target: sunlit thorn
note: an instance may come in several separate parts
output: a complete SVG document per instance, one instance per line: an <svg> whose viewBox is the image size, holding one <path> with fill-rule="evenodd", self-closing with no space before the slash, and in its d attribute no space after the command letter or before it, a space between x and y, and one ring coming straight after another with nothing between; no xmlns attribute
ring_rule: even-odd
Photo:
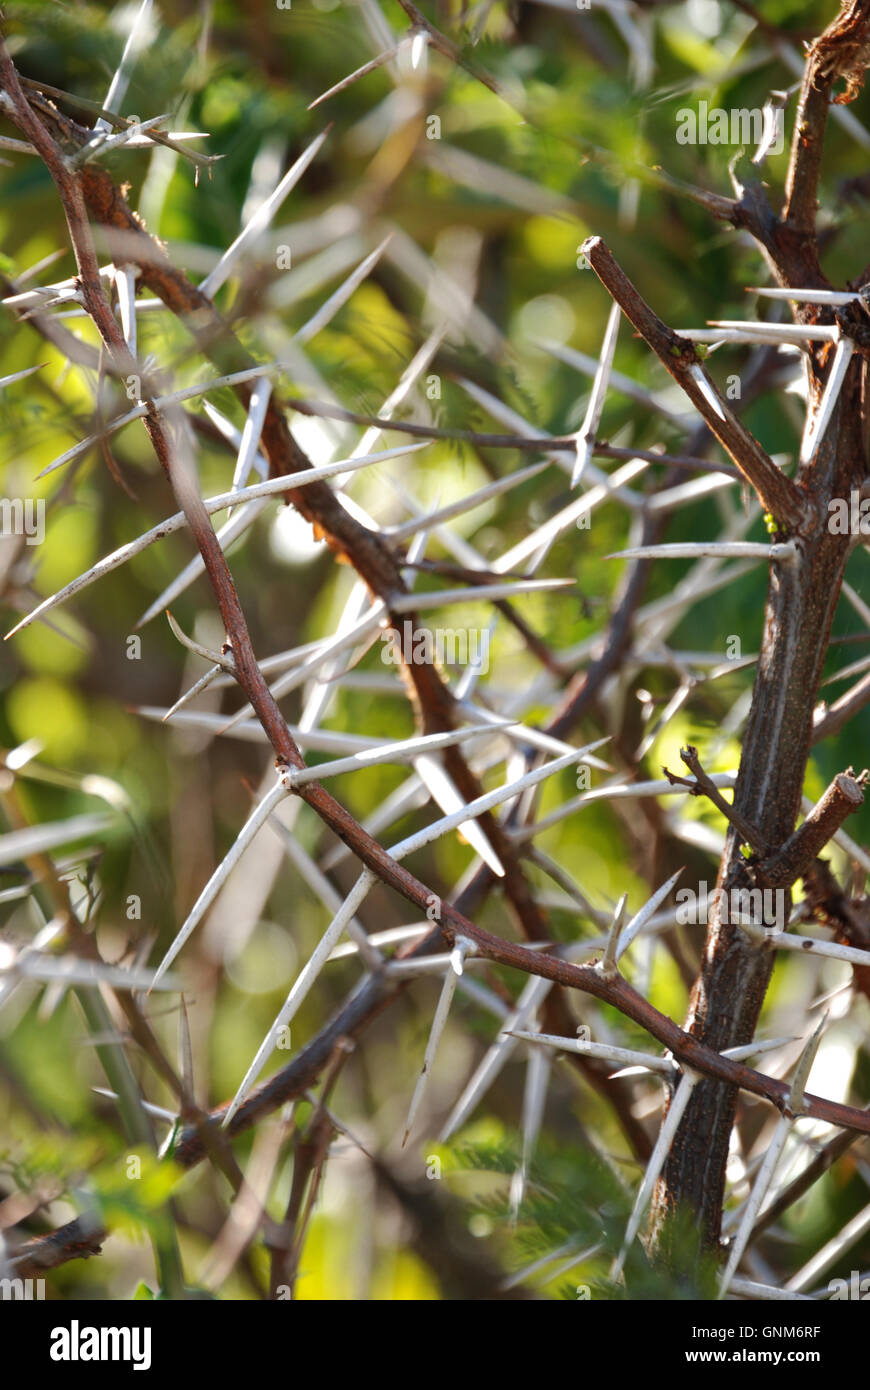
<svg viewBox="0 0 870 1390"><path fill-rule="evenodd" d="M269 226L276 211L313 161L327 137L328 130L320 133L310 144L281 179L271 195L267 198L199 286L200 292L211 299L230 276L236 263L251 246L259 235Z"/></svg>
<svg viewBox="0 0 870 1390"><path fill-rule="evenodd" d="M684 870L680 868L663 884L657 889L648 901L631 920L621 933L616 947L614 964L618 962L638 935L650 920L659 906L668 897Z"/></svg>
<svg viewBox="0 0 870 1390"><path fill-rule="evenodd" d="M441 762L430 756L421 756L413 759L416 771L442 811L449 814L462 808L464 800ZM472 820L467 820L458 825L458 831L476 851L497 877L503 878L505 874L504 866L480 826Z"/></svg>
<svg viewBox="0 0 870 1390"><path fill-rule="evenodd" d="M571 480L572 489L578 485L591 457L607 391L622 311L615 301L611 307L605 332L598 369L594 380L585 418L577 435L576 455Z"/></svg>
<svg viewBox="0 0 870 1390"><path fill-rule="evenodd" d="M507 1023L502 1033L526 1042L553 1049L559 1052L591 1057L608 1062L620 1068L638 1067L647 1072L660 1073L669 1077L674 1074L675 1064L671 1058L656 1055L580 1038L529 1032L514 1028L508 1029Z"/></svg>
<svg viewBox="0 0 870 1390"><path fill-rule="evenodd" d="M800 459L801 465L811 462L825 435L837 404L855 348L855 343L851 338L841 337L836 349L833 362L830 368L822 399L816 413L810 418L801 448Z"/></svg>
<svg viewBox="0 0 870 1390"><path fill-rule="evenodd" d="M794 559L798 552L793 541L768 544L760 542L679 542L633 547L606 556L607 559L661 559L738 558L786 561Z"/></svg>
<svg viewBox="0 0 870 1390"><path fill-rule="evenodd" d="M349 923L377 879L373 872L365 869L341 906L306 964L297 977L270 1029L257 1052L222 1121L224 1127L228 1126L255 1083L262 1069L309 992Z"/></svg>
<svg viewBox="0 0 870 1390"><path fill-rule="evenodd" d="M603 958L598 966L600 973L606 978L611 978L617 974L617 965L619 957L619 943L628 895L624 892L618 902L613 916L605 952Z"/></svg>
<svg viewBox="0 0 870 1390"><path fill-rule="evenodd" d="M719 418L725 421L726 416L717 393L699 364L695 363L689 367L689 374L704 397L705 401Z"/></svg>
<svg viewBox="0 0 870 1390"><path fill-rule="evenodd" d="M110 111L119 110L126 94L133 65L139 52L147 40L148 34L148 26L153 0L143 0L132 20L119 65L113 76L104 101L104 108ZM113 127L104 117L99 117L93 127L95 131L109 131Z"/></svg>
<svg viewBox="0 0 870 1390"><path fill-rule="evenodd" d="M512 1216L515 1222L525 1196L531 1164L542 1125L548 1088L552 1070L552 1055L542 1048L532 1048L527 1059L522 1111L522 1150L520 1166L513 1176L510 1189L510 1203Z"/></svg>
<svg viewBox="0 0 870 1390"><path fill-rule="evenodd" d="M0 389L26 378L45 367L47 363L41 363L36 365L0 378Z"/></svg>
<svg viewBox="0 0 870 1390"><path fill-rule="evenodd" d="M234 503L278 495L288 489L310 486L340 473L363 468L428 447L424 444L403 446L360 458L339 460L334 463L266 480L239 490L203 499L203 505L209 514L221 511ZM188 525L184 512L178 512L96 563L93 567L39 604L6 634L7 639L67 599L128 561L157 541ZM137 418L146 413L143 407L124 418ZM158 400L154 404L159 408L166 402ZM209 388L197 387L196 391ZM241 373L246 377L252 373Z"/></svg>
<svg viewBox="0 0 870 1390"><path fill-rule="evenodd" d="M410 60L412 69L416 71L425 58L429 37L427 31L423 30L419 30L414 35L412 40Z"/></svg>
<svg viewBox="0 0 870 1390"><path fill-rule="evenodd" d="M685 1068L671 1100L639 1188L621 1247L610 1271L611 1280L617 1281L620 1277L630 1248L636 1236L656 1183L669 1153L673 1140L695 1087L702 1079L701 1074Z"/></svg>
<svg viewBox="0 0 870 1390"><path fill-rule="evenodd" d="M213 902L218 892L279 801L288 795L288 790L280 777L250 815L227 854L206 884L155 973L151 988L155 988Z"/></svg>
<svg viewBox="0 0 870 1390"><path fill-rule="evenodd" d="M406 1144L427 1087L438 1046L442 1037L457 984L462 972L462 967L465 956L476 951L475 943L468 938L459 936L450 957L450 967L446 972L440 997L435 1012L420 1074L412 1096L402 1142L402 1148Z"/></svg>

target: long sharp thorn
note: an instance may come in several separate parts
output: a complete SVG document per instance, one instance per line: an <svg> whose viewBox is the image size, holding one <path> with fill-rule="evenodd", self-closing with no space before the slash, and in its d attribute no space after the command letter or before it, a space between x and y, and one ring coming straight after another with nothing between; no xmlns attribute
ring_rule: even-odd
<svg viewBox="0 0 870 1390"><path fill-rule="evenodd" d="M634 458L614 472L605 483L598 484L584 493L497 559L490 567L497 572L510 571L551 543L564 531L575 524L578 519L605 501L617 498L618 490L649 467L649 461Z"/></svg>
<svg viewBox="0 0 870 1390"><path fill-rule="evenodd" d="M339 82L322 93L309 104L307 109L311 111L361 78L376 70L385 63L392 60L400 52L403 45L399 44L383 52L351 73Z"/></svg>
<svg viewBox="0 0 870 1390"><path fill-rule="evenodd" d="M342 898L308 854L292 831L274 814L269 821L269 826L279 837L289 858L304 880L333 916L341 910ZM359 952L369 970L375 970L383 966L383 957L375 944L358 919L351 917L347 924L347 931L351 940L347 945L355 952ZM329 959L335 959L337 950L333 950Z"/></svg>
<svg viewBox="0 0 870 1390"><path fill-rule="evenodd" d="M143 0L131 25L123 51L121 61L112 79L103 106L108 110L119 110L125 96L129 83L130 73L138 51L145 39L146 22L152 7L152 0ZM111 129L110 123L101 116L94 125L94 131L107 131Z"/></svg>
<svg viewBox="0 0 870 1390"><path fill-rule="evenodd" d="M635 938L648 922L662 902L667 898L679 879L684 870L680 868L662 885L656 891L648 901L631 920L620 934L616 950L615 959L617 964Z"/></svg>
<svg viewBox="0 0 870 1390"><path fill-rule="evenodd" d="M627 893L623 893L615 909L604 956L599 965L600 972L606 977L611 977L617 973L617 965L619 957L619 944L627 899Z"/></svg>
<svg viewBox="0 0 870 1390"><path fill-rule="evenodd" d="M602 1043L598 1043L579 1038L522 1031L508 1027L506 1022L503 1032L521 1040L560 1051L597 1058L619 1067L636 1066L669 1076L673 1075L674 1063L668 1058Z"/></svg>
<svg viewBox="0 0 870 1390"><path fill-rule="evenodd" d="M622 312L618 304L614 302L611 307L605 332L598 369L595 376L585 418L577 435L575 460L571 480L572 489L578 485L591 456L608 386Z"/></svg>
<svg viewBox="0 0 870 1390"><path fill-rule="evenodd" d="M739 330L748 329L774 338L782 336L795 335L811 339L815 334L822 334L822 340L833 341L840 334L836 327L821 325L780 324L763 321L748 322L741 320L711 320L710 325L715 328L733 328Z"/></svg>
<svg viewBox="0 0 870 1390"><path fill-rule="evenodd" d="M199 286L200 292L211 298L229 277L236 262L261 233L269 226L275 213L288 194L297 183L317 155L328 134L328 129L317 136L283 176L271 195L267 198Z"/></svg>
<svg viewBox="0 0 870 1390"><path fill-rule="evenodd" d="M524 1200L530 1167L542 1124L548 1087L552 1069L552 1057L542 1049L531 1049L527 1061L522 1113L522 1150L521 1163L512 1180L510 1192L511 1209L515 1219Z"/></svg>
<svg viewBox="0 0 870 1390"><path fill-rule="evenodd" d="M799 1115L804 1107L804 1094L809 1077L828 1019L826 1011L805 1046L795 1069L788 1100L788 1108L794 1116Z"/></svg>
<svg viewBox="0 0 870 1390"><path fill-rule="evenodd" d="M300 769L290 769L284 776L285 785L293 790L310 782L383 763L413 761L421 760L428 752L459 744L485 734L486 730L479 727L472 727L419 736L397 742L386 743L354 754L347 758ZM456 797L461 802L457 792Z"/></svg>
<svg viewBox="0 0 870 1390"><path fill-rule="evenodd" d="M254 381L249 400L248 411L240 442L232 483L233 491L243 488L252 468L258 466L258 452L262 431L272 392L272 382L265 377Z"/></svg>
<svg viewBox="0 0 870 1390"><path fill-rule="evenodd" d="M455 949L458 961L451 955L451 964L445 975L441 993L434 1015L421 1071L412 1096L402 1142L402 1148L406 1144L428 1085L437 1049L446 1025L450 1008L460 976L465 955L476 950L475 944L467 938L459 937Z"/></svg>
<svg viewBox="0 0 870 1390"><path fill-rule="evenodd" d="M396 859L400 859L456 828L463 822L493 808L559 771L578 762L587 754L609 741L609 737L604 737L594 743L536 769L506 785L484 794L466 805L462 809L444 817L430 825L398 842L388 852Z"/></svg>
<svg viewBox="0 0 870 1390"><path fill-rule="evenodd" d="M517 1046L517 1038L511 1030L523 1024L532 1016L551 988L552 982L541 977L532 977L527 981L516 1004L505 1022L503 1031L488 1051L466 1086L444 1126L440 1138L443 1143L462 1125L490 1087Z"/></svg>
<svg viewBox="0 0 870 1390"><path fill-rule="evenodd" d="M860 1211L818 1251L811 1258L783 1287L793 1297L798 1297L849 1250L870 1230L870 1203ZM861 1287L867 1287L862 1280Z"/></svg>
<svg viewBox="0 0 870 1390"><path fill-rule="evenodd" d="M849 292L840 292L827 290L782 288L776 287L746 287L746 293L772 299L814 304L825 304L839 306L847 306L861 297L859 291Z"/></svg>
<svg viewBox="0 0 870 1390"><path fill-rule="evenodd" d="M724 421L726 416L717 392L707 377L702 367L696 363L689 367L689 374L693 379L712 410Z"/></svg>
<svg viewBox="0 0 870 1390"><path fill-rule="evenodd" d="M391 540L396 541L404 539L422 528L429 529L473 509L494 497L530 479L551 466L550 461L543 461L528 466L493 482L454 502L395 526L383 527L385 536Z"/></svg>
<svg viewBox="0 0 870 1390"><path fill-rule="evenodd" d="M615 1281L619 1279L628 1253L638 1231L660 1173L664 1165L678 1127L696 1085L702 1078L700 1073L685 1069L674 1093L662 1124L635 1200L620 1250L611 1269L610 1278Z"/></svg>
<svg viewBox="0 0 870 1390"><path fill-rule="evenodd" d="M376 880L376 876L367 868L360 876L293 985L269 1032L257 1052L223 1119L224 1127L229 1124L250 1091L275 1047L279 1037L292 1020L308 993L345 929Z"/></svg>
<svg viewBox="0 0 870 1390"><path fill-rule="evenodd" d="M306 344L324 328L365 279L377 263L392 238L390 233L375 250L368 255L343 283L320 307L312 317L297 332L295 336L298 342Z"/></svg>
<svg viewBox="0 0 870 1390"><path fill-rule="evenodd" d="M362 458L341 460L334 463L267 480L243 489L203 499L203 504L209 515L223 510L234 503L280 494L288 489L308 486L346 471L367 467L428 446L424 444L399 447ZM55 594L44 600L6 634L8 638L96 580L103 577L163 537L187 526L187 518L183 512L178 512L104 558Z"/></svg>
<svg viewBox="0 0 870 1390"><path fill-rule="evenodd" d="M185 566L179 574L149 606L134 625L137 630L143 627L188 589L205 570L205 563L198 554ZM224 551L254 524L268 503L268 499L261 498L245 504L234 511L233 515L216 532L218 541Z"/></svg>
<svg viewBox="0 0 870 1390"><path fill-rule="evenodd" d="M47 363L41 363L11 374L7 376L0 378L0 389L18 381L24 379L45 367Z"/></svg>
<svg viewBox="0 0 870 1390"><path fill-rule="evenodd" d="M289 793L280 778L251 814L225 857L205 886L155 973L151 989L156 987L214 900L218 892L247 848L274 808Z"/></svg>
<svg viewBox="0 0 870 1390"><path fill-rule="evenodd" d="M436 759L429 756L423 756L413 759L416 771L442 811L448 815L462 808L464 802L458 790L441 763ZM476 852L499 878L505 875L504 867L483 831L472 819L459 823L458 833L464 837Z"/></svg>
<svg viewBox="0 0 870 1390"><path fill-rule="evenodd" d="M797 552L794 543L788 542L768 544L760 542L679 542L634 547L607 555L606 559L668 558L672 559L705 557L722 559L735 558L755 558L765 560L786 561L794 558Z"/></svg>
<svg viewBox="0 0 870 1390"><path fill-rule="evenodd" d="M484 584L476 586L434 591L415 594L401 595L391 602L392 612L416 611L469 602L494 602L506 599L523 597L530 592L564 590L575 586L575 579L531 579L501 584Z"/></svg>
<svg viewBox="0 0 870 1390"><path fill-rule="evenodd" d="M851 338L843 337L839 341L817 413L810 420L801 451L800 463L809 463L823 439L835 409L855 348L855 342Z"/></svg>
<svg viewBox="0 0 870 1390"><path fill-rule="evenodd" d="M784 932L772 932L765 930L761 933L761 937L770 947L794 951L802 954L840 960L867 968L870 964L870 950L842 945L838 943Z"/></svg>
<svg viewBox="0 0 870 1390"><path fill-rule="evenodd" d="M728 1291L732 1279L750 1238L758 1212L769 1187L793 1122L793 1117L783 1114L778 1121L749 1197L742 1211L740 1224L733 1238L726 1267L720 1278L718 1297L723 1298Z"/></svg>
<svg viewBox="0 0 870 1390"><path fill-rule="evenodd" d="M115 283L118 294L118 300L123 334L131 355L135 358L137 352L136 285L135 273L131 267L123 266L116 269Z"/></svg>

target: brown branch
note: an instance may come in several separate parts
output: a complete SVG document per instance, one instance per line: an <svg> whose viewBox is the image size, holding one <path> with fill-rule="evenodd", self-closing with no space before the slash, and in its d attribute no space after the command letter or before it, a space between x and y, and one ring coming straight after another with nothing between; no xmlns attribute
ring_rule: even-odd
<svg viewBox="0 0 870 1390"><path fill-rule="evenodd" d="M501 84L483 68L465 57L459 47L437 29L411 0L399 0L400 5L416 29L426 32L431 46L449 60L461 68L508 104L514 106Z"/></svg>
<svg viewBox="0 0 870 1390"><path fill-rule="evenodd" d="M125 259L140 265L142 277L188 325L202 350L225 364L227 345L248 365L252 364L209 301L172 267L159 245L144 233L108 176L91 165L72 175L48 132L29 109L19 85L15 99L22 128L33 134L60 191L77 257L89 277L86 306L124 374L137 370L102 290L84 209L83 192L94 215L136 237L125 235ZM282 764L298 767L304 762L256 661L248 629L228 566L197 488L182 486L182 470L175 465L170 439L153 408L144 422L202 556L234 655L237 678ZM304 489L288 489L287 496L304 516L324 532L333 551L349 559L368 584L387 603L407 591L399 569L399 561L382 538L351 517L325 483ZM401 667L424 734L453 728L457 722L455 701L433 664L412 662ZM528 939L547 935L544 919L534 903L514 847L488 813L480 821L505 869L505 889ZM271 396L260 440L274 477L309 467L310 463L289 430L280 400ZM475 799L482 790L457 747L444 752L446 768L466 801ZM336 833L343 833L344 813L325 792L318 811ZM80 146L85 132L66 119L60 128ZM14 94L18 76L7 56L4 78ZM314 806L318 794L313 788L301 794ZM417 615L408 612L403 618L417 627ZM249 388L241 387L239 394L246 400Z"/></svg>
<svg viewBox="0 0 870 1390"><path fill-rule="evenodd" d="M836 776L818 803L780 849L757 865L758 872L769 885L784 888L791 887L809 868L849 815L855 812L864 801L864 787L868 774L865 770L856 779L851 768Z"/></svg>
<svg viewBox="0 0 870 1390"><path fill-rule="evenodd" d="M612 1004L673 1050L674 1055L707 1075L767 1097L778 1106L784 1104L787 1087L729 1061L658 1013L619 978L605 981L592 967L574 967L556 957L529 951L479 930L454 908L444 904L444 937L451 942L457 933L471 937L486 958L534 974L540 974L566 987L582 989ZM257 666L232 581L209 524L194 532L230 635L242 684L281 760L293 763L298 752ZM722 442L757 488L780 489L786 502L767 506L780 520L790 525L788 509L792 509L795 528L807 518L802 492L782 476L742 425L735 433L726 417L736 454L716 430L717 417L703 397L706 413L685 385L688 367L699 360L693 348L671 333L642 301L626 279L625 283L646 313L678 349L680 364L665 362ZM417 906L424 909L430 899L426 888L394 862L322 788L315 784L301 790L304 797L362 860L384 880ZM297 502L304 515L315 514L321 505L329 525L329 538L334 550L349 554L364 576L379 584L395 579L381 542L342 514L328 488L325 497L315 498L307 511L303 502ZM277 474L306 464L277 406L264 431L264 445ZM202 342L226 330L214 309L191 285L177 300L181 317L192 322ZM293 1064L248 1101L235 1118L230 1132L236 1133L254 1123L262 1103L274 1108L279 1091L292 1084ZM120 353L123 343L98 281L86 288L87 305L109 346ZM812 1097L807 1113L841 1124L849 1124L870 1133L870 1120L863 1112ZM376 1014L392 995L380 981L372 981L360 991L366 1006L358 1016L360 1026ZM161 422L152 416L148 429L174 486L178 484L177 470ZM424 704L424 718L450 717L449 700L429 686L423 691L417 690L418 697L435 695L435 709ZM96 192L97 201L107 193L101 170L84 169L81 186ZM302 1056L317 1075L324 1062L317 1059L329 1029ZM178 295L179 278L174 279L160 262L151 272ZM81 233L81 205L71 198L68 210L75 219L76 234ZM747 450L747 440L753 447L749 452L752 472L738 454ZM85 258L85 268L91 275L93 267ZM63 194L62 176L57 183Z"/></svg>
<svg viewBox="0 0 870 1390"><path fill-rule="evenodd" d="M479 953L492 960L594 995L635 1021L672 1052L677 1061L709 1077L715 1077L770 1101L782 1112L788 1100L790 1086L722 1056L687 1033L642 998L620 975L606 977L594 966L580 966L495 938L460 916L457 929L477 942ZM380 977L373 977L331 1022L285 1069L258 1089L238 1110L227 1129L231 1137L244 1132L266 1114L308 1090L332 1057L339 1037L355 1037L389 1001L390 989ZM16 1277L29 1277L82 1255L85 1230L77 1220L58 1231L25 1243L14 1253L11 1263ZM807 1094L804 1114L864 1134L870 1134L870 1112ZM184 1168L196 1166L207 1154L198 1128L185 1129L172 1156ZM426 941L415 946L413 955L431 949L442 935L436 926ZM212 1111L210 1125L220 1125L227 1105ZM106 1236L87 1234L91 1247ZM444 934L452 941L453 929Z"/></svg>
<svg viewBox="0 0 870 1390"><path fill-rule="evenodd" d="M818 191L828 110L834 85L842 75L847 79L846 100L852 100L860 86L868 59L867 43L870 36L870 0L844 0L840 13L809 49L794 129L783 214L783 227L794 240L814 243Z"/></svg>
<svg viewBox="0 0 870 1390"><path fill-rule="evenodd" d="M680 756L695 777L693 781L673 773L666 767L661 768L669 783L686 787L693 796L705 795L739 833L743 842L748 843L756 853L766 854L769 848L756 828L731 805L727 802L701 765L697 749L691 745L680 750Z"/></svg>
<svg viewBox="0 0 870 1390"><path fill-rule="evenodd" d="M727 451L741 474L753 487L766 512L770 512L787 530L800 534L815 518L815 512L800 489L780 471L754 437L734 414L714 385L707 381L719 405L718 413L691 373L702 361L693 344L670 328L655 314L620 267L601 238L592 236L583 243L581 250L602 283L696 408L711 431Z"/></svg>

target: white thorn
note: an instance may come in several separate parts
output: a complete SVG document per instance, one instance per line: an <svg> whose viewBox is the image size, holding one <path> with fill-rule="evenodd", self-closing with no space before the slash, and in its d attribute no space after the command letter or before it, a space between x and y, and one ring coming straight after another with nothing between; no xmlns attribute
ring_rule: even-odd
<svg viewBox="0 0 870 1390"><path fill-rule="evenodd" d="M700 364L692 364L689 368L689 374L703 395L707 403L718 417L725 421L727 418L717 394L712 384L706 376Z"/></svg>
<svg viewBox="0 0 870 1390"><path fill-rule="evenodd" d="M524 1041L552 1048L558 1051L574 1053L607 1061L616 1066L638 1066L650 1071L672 1076L674 1072L674 1064L669 1058L582 1039L508 1029L507 1023L502 1031Z"/></svg>
<svg viewBox="0 0 870 1390"><path fill-rule="evenodd" d="M680 542L634 547L608 555L606 559L659 558L754 558L766 560L787 561L797 554L793 541L768 544L763 542Z"/></svg>
<svg viewBox="0 0 870 1390"><path fill-rule="evenodd" d="M236 261L256 238L270 225L275 212L315 158L326 138L328 132L324 131L313 140L282 178L272 193L259 208L210 272L200 284L199 291L211 299L230 275Z"/></svg>
<svg viewBox="0 0 870 1390"><path fill-rule="evenodd" d="M801 464L809 463L823 439L837 403L855 348L855 343L851 338L842 337L838 344L818 410L808 423L801 450L800 460Z"/></svg>
<svg viewBox="0 0 870 1390"><path fill-rule="evenodd" d="M414 759L414 765L419 776L442 811L448 815L464 808L464 800L443 765L435 758L423 756ZM497 876L504 877L505 870L498 856L480 826L473 820L467 820L460 823L457 830Z"/></svg>
<svg viewBox="0 0 870 1390"><path fill-rule="evenodd" d="M619 938L615 954L615 964L619 961L639 932L643 929L658 907L668 896L684 871L681 867L663 884L657 889L648 901L631 920L622 932Z"/></svg>
<svg viewBox="0 0 870 1390"><path fill-rule="evenodd" d="M676 1089L661 1126L638 1192L619 1253L611 1269L610 1278L615 1281L620 1277L626 1257L638 1231L655 1186L668 1154L678 1127L695 1087L702 1078L700 1073L685 1068Z"/></svg>
<svg viewBox="0 0 870 1390"><path fill-rule="evenodd" d="M571 488L576 488L591 457L607 391L622 311L615 301L611 306L606 328L599 362L583 423L576 437L576 448L575 461L571 479Z"/></svg>
<svg viewBox="0 0 870 1390"><path fill-rule="evenodd" d="M150 14L152 0L142 0L142 3L131 25L122 55L121 61L111 81L104 103L104 108L117 114L126 94L131 69L138 51L146 37L145 22ZM94 131L111 130L111 123L101 116L95 123Z"/></svg>
<svg viewBox="0 0 870 1390"><path fill-rule="evenodd" d="M242 489L203 499L203 505L210 514L223 510L237 502L280 494L288 489L308 486L347 470L367 467L427 446L404 446L361 458L340 460L335 463L264 481ZM187 526L187 518L183 512L178 512L97 562L94 566L38 605L7 633L8 638L96 580L103 577L161 538ZM138 414L145 414L144 407Z"/></svg>
<svg viewBox="0 0 870 1390"><path fill-rule="evenodd" d="M627 900L627 893L623 893L620 898L615 909L608 936L607 944L603 958L597 967L605 978L614 976L617 972L617 964L619 956L619 943Z"/></svg>
<svg viewBox="0 0 870 1390"><path fill-rule="evenodd" d="M405 1146L427 1087L438 1046L446 1024L456 987L462 971L462 962L466 954L476 950L475 944L467 938L459 937L451 957L451 968L446 972L440 997L434 1015L421 1071L412 1096L401 1147ZM453 958L458 956L458 970Z"/></svg>
<svg viewBox="0 0 870 1390"><path fill-rule="evenodd" d="M282 1029L288 1025L300 1007L343 932L376 880L376 875L366 868L361 875L336 914L305 966L297 977L267 1035L257 1052L224 1117L223 1126L228 1125L250 1091L275 1047Z"/></svg>
<svg viewBox="0 0 870 1390"><path fill-rule="evenodd" d="M251 814L225 857L209 879L156 971L151 989L157 985L192 933L213 901L224 882L274 808L289 793L280 778L275 785L265 796Z"/></svg>

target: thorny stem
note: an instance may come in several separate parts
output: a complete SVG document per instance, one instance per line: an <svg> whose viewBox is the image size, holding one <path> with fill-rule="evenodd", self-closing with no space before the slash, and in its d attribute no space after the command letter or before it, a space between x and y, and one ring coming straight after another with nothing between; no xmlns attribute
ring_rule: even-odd
<svg viewBox="0 0 870 1390"><path fill-rule="evenodd" d="M788 496L801 496L805 510L796 563L771 569L762 641L732 810L753 825L770 846L788 843L798 814L813 728L813 710L850 544L849 538L830 534L826 525L829 501L861 486L867 471L864 390L865 367L853 359L827 432L811 463L803 467L800 485L788 484ZM749 228L772 257L781 282L794 287L819 284L818 253L809 207L815 207L818 163L831 88L841 73L852 87L859 79L856 44L866 38L870 0L853 0L811 50L791 156L786 221L771 229L760 220ZM739 927L722 919L721 907L732 890L751 886L751 871L740 853L740 836L731 828L726 841L701 969L691 995L688 1030L721 1050L748 1042L754 1034L774 964L772 954L751 943ZM667 1256L666 1216L682 1205L692 1209L700 1220L705 1243L715 1246L719 1239L729 1137L735 1114L736 1091L706 1080L696 1088L680 1126L656 1195L652 1226L654 1247ZM813 352L809 410L817 411L824 387L825 363ZM753 458L747 473L759 492L769 486L768 469ZM804 832L808 843L816 831Z"/></svg>
<svg viewBox="0 0 870 1390"><path fill-rule="evenodd" d="M583 248L596 273L681 386L769 511L801 540L798 563L771 573L764 644L732 815L758 825L765 844L784 846L768 861L770 872L785 874L814 856L855 802L839 778L829 803L792 835L811 732L812 708L845 559L844 547L821 534L818 520L830 495L840 495L866 471L858 409L840 409L805 487L787 479L722 401L718 411L697 384L698 357L691 343L678 338L647 306L597 237ZM717 1237L724 1174L723 1140L729 1134L736 1087L743 1087L783 1108L789 1088L720 1055L720 1049L751 1037L770 971L770 958L715 921L711 925L704 968L696 986L688 1034L655 1010L623 980L506 942L474 926L456 907L444 903L442 921L416 951L468 936L486 958L594 995L614 1005L667 1046L678 1060L709 1078L698 1086L660 1188L660 1212L685 1199L700 1211L709 1240ZM103 171L92 167L74 173L25 98L4 47L0 67L20 125L54 177L66 212L87 308L121 374L136 370L102 290L85 212L148 241ZM226 627L239 680L275 750L277 762L301 767L302 758L260 672L231 576L198 493L186 485L166 422L153 411L145 422L154 447L191 525ZM846 5L839 49L833 27L812 49L801 106L814 138L794 148L784 228L806 248L814 226L805 189L816 195L819 153L831 86L841 71L853 82L867 27L868 0ZM238 1134L284 1100L305 1090L327 1062L338 1036L352 1036L395 994L395 986L374 976L336 1020L300 1056L242 1106L229 1129ZM376 592L398 590L395 561L373 535L341 513L328 489L288 495L304 514L325 528L334 551L348 555ZM312 782L299 793L368 866L409 901L426 910L428 889L388 856L322 787ZM209 303L151 245L142 266L144 280L189 324L206 351L225 328ZM74 1250L93 1249L98 1238L73 1224L23 1255L19 1273L61 1262ZM279 407L273 404L261 440L275 475L306 465ZM541 918L497 826L487 825L500 858L513 866L508 887L527 933L540 935ZM807 1096L805 1113L870 1134L868 1113ZM450 723L453 713L446 691L415 687L426 732ZM205 1156L201 1136L188 1129L176 1150L180 1163L191 1164ZM719 881L737 881L745 870L731 832ZM457 753L451 771L463 794L472 798L474 782ZM843 401L854 402L858 373L852 369ZM717 987L717 975L726 963L730 988ZM686 1128L695 1134L694 1153L686 1153ZM696 1138L707 1134L713 1140L702 1155ZM416 7L403 5L416 21ZM432 39L443 38L427 24Z"/></svg>

